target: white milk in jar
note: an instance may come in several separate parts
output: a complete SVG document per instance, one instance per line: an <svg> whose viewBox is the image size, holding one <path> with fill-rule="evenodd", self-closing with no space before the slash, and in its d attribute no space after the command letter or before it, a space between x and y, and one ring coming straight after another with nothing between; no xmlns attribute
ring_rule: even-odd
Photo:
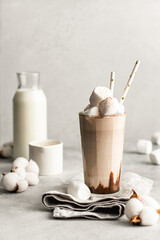
<svg viewBox="0 0 160 240"><path fill-rule="evenodd" d="M39 86L39 73L22 72L17 74L19 83L19 85L13 99L13 130L14 150L13 156L14 158L23 156L21 157L29 158L29 149L28 142L36 140L43 140L47 139L47 101L45 95L43 91Z"/></svg>

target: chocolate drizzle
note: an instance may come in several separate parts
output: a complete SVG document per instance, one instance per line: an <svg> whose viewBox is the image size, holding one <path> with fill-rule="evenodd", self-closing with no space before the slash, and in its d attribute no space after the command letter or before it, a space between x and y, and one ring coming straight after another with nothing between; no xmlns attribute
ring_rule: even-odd
<svg viewBox="0 0 160 240"><path fill-rule="evenodd" d="M119 191L120 183L120 178L121 168L118 176L116 180L116 182L114 182L114 175L112 171L111 171L109 180L109 184L108 187L105 187L100 181L98 187L96 188L92 186L93 187L89 187L92 193L101 194L105 194L114 193L118 191Z"/></svg>

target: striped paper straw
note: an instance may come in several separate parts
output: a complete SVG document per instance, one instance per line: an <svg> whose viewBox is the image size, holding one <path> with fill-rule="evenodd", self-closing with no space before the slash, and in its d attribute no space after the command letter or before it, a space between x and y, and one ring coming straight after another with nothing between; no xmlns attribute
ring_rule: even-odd
<svg viewBox="0 0 160 240"><path fill-rule="evenodd" d="M126 85L121 98L120 100L120 104L123 104L127 94L134 78L140 64L140 62L141 61L137 60L132 71L132 72Z"/></svg>

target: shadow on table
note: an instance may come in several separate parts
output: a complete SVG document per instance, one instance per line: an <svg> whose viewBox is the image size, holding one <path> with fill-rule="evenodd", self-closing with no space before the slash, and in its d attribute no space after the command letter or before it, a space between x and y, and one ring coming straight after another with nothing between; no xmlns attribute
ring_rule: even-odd
<svg viewBox="0 0 160 240"><path fill-rule="evenodd" d="M9 192L2 187L4 186L0 186L0 195L2 195L7 193Z"/></svg>
<svg viewBox="0 0 160 240"><path fill-rule="evenodd" d="M124 150L124 153L129 154L134 154L143 155L136 152L138 151L135 150Z"/></svg>
<svg viewBox="0 0 160 240"><path fill-rule="evenodd" d="M126 217L121 217L118 221L117 223L119 227L120 226L130 228L140 227L140 225L134 225L133 227L133 223L132 225Z"/></svg>
<svg viewBox="0 0 160 240"><path fill-rule="evenodd" d="M0 157L0 162L3 163L12 163L14 159L10 158L5 158L1 156Z"/></svg>

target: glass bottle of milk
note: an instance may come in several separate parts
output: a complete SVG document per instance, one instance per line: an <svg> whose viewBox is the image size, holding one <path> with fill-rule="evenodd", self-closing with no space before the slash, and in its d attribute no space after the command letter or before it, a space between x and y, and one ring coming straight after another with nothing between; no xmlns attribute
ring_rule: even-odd
<svg viewBox="0 0 160 240"><path fill-rule="evenodd" d="M47 101L45 95L43 91L39 85L39 73L33 72L23 72L17 73L18 81L18 88L13 98L13 132L14 150L13 154L14 158L18 157L22 157L29 158L29 149L28 142L36 140L43 140L47 139Z"/></svg>

